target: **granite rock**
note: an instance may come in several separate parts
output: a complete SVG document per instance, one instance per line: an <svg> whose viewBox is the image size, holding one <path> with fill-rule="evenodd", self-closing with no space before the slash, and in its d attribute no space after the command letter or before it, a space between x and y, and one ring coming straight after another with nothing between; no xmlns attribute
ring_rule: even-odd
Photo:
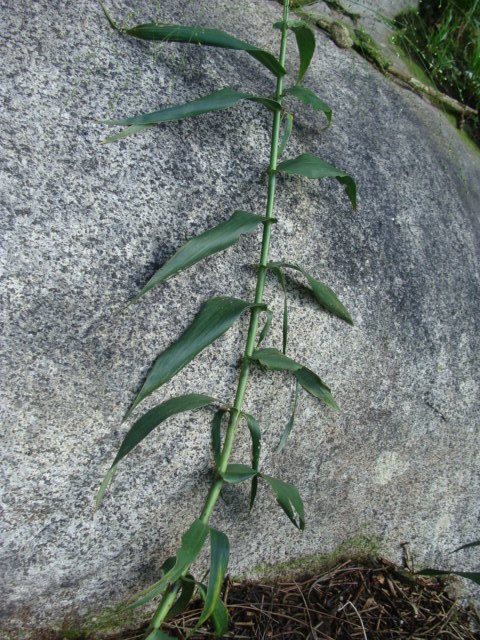
<svg viewBox="0 0 480 640"><path fill-rule="evenodd" d="M3 3L1 226L2 366L2 528L1 573L4 584L0 627L6 638L38 637L39 628L79 628L154 580L164 559L174 551L187 525L199 512L210 481L209 412L203 411L167 422L124 461L100 511L93 512L94 494L128 427L121 419L154 358L186 327L204 300L215 294L252 298L260 237L247 235L238 245L173 279L125 312L122 305L184 240L225 219L235 208L263 212L271 116L258 105L242 104L232 110L163 126L113 145L99 145L107 131L98 118L129 115L192 99L226 85L271 94L273 83L268 71L245 54L195 46L149 45L112 32L94 0L71 3L23 0ZM341 186L335 182L280 178L271 258L297 262L335 289L355 317L354 329L318 310L304 291L290 284L290 354L317 371L332 389L343 411L335 413L302 394L294 431L282 455L274 451L291 406L291 381L286 375L254 372L246 406L263 426L262 469L299 486L305 504L308 526L303 534L292 528L265 486L260 489L256 509L249 514L247 488L242 485L227 490L211 521L231 538L231 574L254 574L255 567L331 550L360 535L381 541L381 553L399 561L402 542L409 541L417 563L442 566L448 550L478 537L479 499L479 226L480 166L478 153L465 144L443 114L421 98L387 80L352 50L340 50L319 31L317 55L304 82L332 106L335 120L327 132L321 116L299 106L289 155L314 152L353 175L358 182L359 210L353 214ZM279 16L278 2L263 0L193 2L185 0L111 2L108 8L121 20L152 20L217 26L275 52L279 33L269 28ZM246 317L143 405L191 390L231 400L246 329ZM269 346L281 343L282 295L273 279L268 281L267 301L276 314ZM235 459L248 461L248 437L241 432ZM472 567L467 556L457 557L457 566ZM295 72L295 52L287 67Z"/></svg>

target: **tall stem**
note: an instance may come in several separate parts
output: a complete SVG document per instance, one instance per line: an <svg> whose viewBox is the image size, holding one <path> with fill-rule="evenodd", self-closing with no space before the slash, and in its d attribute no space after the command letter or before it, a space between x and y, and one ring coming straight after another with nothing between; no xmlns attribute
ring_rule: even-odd
<svg viewBox="0 0 480 640"><path fill-rule="evenodd" d="M261 311L260 307L254 307L251 314L243 360L233 407L230 412L230 417L226 432L223 448L217 468L218 472L222 473L226 471L233 447L247 387L250 370L250 359L254 351ZM268 173L268 185L266 211L255 296L255 303L262 304L264 292L272 228L276 186L276 172L278 157L279 138L281 122L281 111L275 111L273 118L270 157ZM221 477L217 476L210 489L200 516L201 519L206 525L214 509L224 483ZM166 592L162 601L156 612L152 622L152 628L158 629L170 610L176 598L176 591L172 588ZM289 0L283 0L283 15L279 61L283 68L285 64L288 29L287 25L289 10ZM283 89L283 76L277 76L275 100L281 104Z"/></svg>

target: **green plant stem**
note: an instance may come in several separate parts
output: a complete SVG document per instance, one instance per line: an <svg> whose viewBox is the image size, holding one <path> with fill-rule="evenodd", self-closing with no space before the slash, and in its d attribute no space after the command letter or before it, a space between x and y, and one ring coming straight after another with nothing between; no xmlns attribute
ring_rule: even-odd
<svg viewBox="0 0 480 640"><path fill-rule="evenodd" d="M230 413L230 417L217 470L220 474L226 471L233 448L249 378L250 368L250 360L255 348L255 343L257 335L261 308L255 306L251 314L243 360L234 403ZM268 173L268 185L266 210L260 258L255 297L255 303L262 304L263 300L270 244L272 225L275 221L273 214L274 209L276 186L276 172L282 111L275 111L273 118L270 157ZM223 479L218 474L210 489L200 516L201 520L206 524L212 514L224 483ZM152 625L154 629L158 629L175 601L176 593L175 589L169 589L165 594L153 618ZM288 26L289 0L283 0L283 21L279 60L281 66L285 65ZM275 100L281 103L283 90L283 76L278 76L276 85Z"/></svg>

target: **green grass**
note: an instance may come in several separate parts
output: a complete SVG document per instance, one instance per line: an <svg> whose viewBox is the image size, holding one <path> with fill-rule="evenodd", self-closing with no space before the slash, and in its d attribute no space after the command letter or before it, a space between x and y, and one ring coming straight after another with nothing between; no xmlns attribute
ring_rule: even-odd
<svg viewBox="0 0 480 640"><path fill-rule="evenodd" d="M409 56L419 64L438 89L474 109L480 109L480 0L420 0L418 10L408 10L398 15L395 20L396 32L396 43L400 45ZM480 145L480 120L478 116L466 123L467 128L475 141Z"/></svg>

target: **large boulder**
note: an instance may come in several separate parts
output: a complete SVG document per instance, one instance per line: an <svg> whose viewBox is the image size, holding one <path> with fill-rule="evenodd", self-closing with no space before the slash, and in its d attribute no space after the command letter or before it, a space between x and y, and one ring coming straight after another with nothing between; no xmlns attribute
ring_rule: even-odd
<svg viewBox="0 0 480 640"><path fill-rule="evenodd" d="M225 219L236 207L260 213L264 209L271 117L260 105L242 104L233 110L162 126L116 144L100 145L107 132L97 118L134 114L199 97L225 85L271 95L274 81L267 70L245 53L171 44L153 46L112 32L95 0L70 3L14 2L4 11L3 212L2 294L3 336L2 375L3 474L2 627L5 638L38 637L40 628L101 627L109 610L155 579L163 560L174 551L185 528L199 513L211 479L210 416L207 410L168 421L121 463L118 475L100 510L94 511L94 495L128 427L121 419L153 360L187 326L205 299L216 294L252 299L259 251L259 235L245 235L237 246L177 276L127 311L122 306L184 240ZM279 180L272 257L297 262L335 289L355 317L355 328L319 311L307 293L290 283L290 355L308 364L330 385L342 410L336 414L302 392L294 431L283 453L275 449L290 411L292 380L286 375L254 371L245 404L263 426L262 470L297 485L305 502L308 526L303 534L293 528L264 485L253 513L248 511L248 488L244 485L226 489L211 521L231 538L231 574L258 574L259 568L310 554L329 554L340 545L375 544L380 553L399 561L402 542L409 542L417 564L442 565L449 550L478 536L479 460L478 456L479 274L479 155L464 143L446 117L421 98L390 82L353 51L340 49L318 31L317 54L305 82L332 106L335 119L327 132L321 115L294 104L298 116L289 156L310 151L352 174L358 182L359 208L354 214L339 183L286 177ZM266 0L192 2L136 0L134 22L157 20L216 26L276 52L280 35L270 25L281 16L279 3ZM246 332L246 317L143 405L145 409L174 394L199 391L232 401ZM273 278L268 280L267 301L276 314L269 346L281 344L282 294ZM110 0L109 10L122 21L127 19L132 3ZM248 462L248 436L241 432L235 459ZM297 58L293 39L287 68L294 74Z"/></svg>

